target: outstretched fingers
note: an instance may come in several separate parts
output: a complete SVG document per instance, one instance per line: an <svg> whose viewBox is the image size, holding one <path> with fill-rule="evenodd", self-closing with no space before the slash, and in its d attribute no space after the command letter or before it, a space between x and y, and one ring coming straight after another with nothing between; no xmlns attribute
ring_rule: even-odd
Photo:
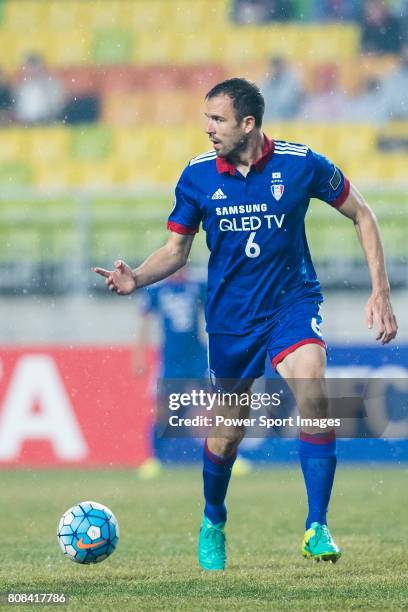
<svg viewBox="0 0 408 612"><path fill-rule="evenodd" d="M110 271L103 268L98 267L94 267L93 271L105 278L105 283L110 291L117 291L118 293L118 290L115 284L114 275L114 271Z"/></svg>
<svg viewBox="0 0 408 612"><path fill-rule="evenodd" d="M112 272L103 268L97 267L95 267L91 270L98 274L106 278L108 278L112 273Z"/></svg>

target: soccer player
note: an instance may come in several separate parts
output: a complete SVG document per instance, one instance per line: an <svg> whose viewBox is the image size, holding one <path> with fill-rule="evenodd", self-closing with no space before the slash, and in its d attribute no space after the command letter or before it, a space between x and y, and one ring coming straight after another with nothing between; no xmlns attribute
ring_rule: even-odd
<svg viewBox="0 0 408 612"><path fill-rule="evenodd" d="M134 350L134 368L137 375L143 374L145 370L144 349L149 337L149 331L152 315L156 318L160 326L161 338L159 356L159 378L166 379L200 380L206 377L208 365L207 360L206 340L203 323L203 303L205 299L205 286L203 282L193 278L192 273L188 274L187 267L183 267L164 281L146 289L143 296L141 325L138 335L138 342ZM160 400L157 407L156 421L152 431L152 456L138 468L138 476L143 479L155 478L161 471L160 459L165 459L169 440L161 438L159 433L163 418L169 417L160 413Z"/></svg>
<svg viewBox="0 0 408 612"><path fill-rule="evenodd" d="M304 145L269 139L261 130L265 102L258 87L244 79L234 78L218 84L209 91L205 100L206 131L214 149L192 159L182 174L176 188L174 206L167 223L171 234L166 244L155 252L139 267L133 270L124 261L116 261L113 270L95 269L105 280L109 289L119 294L126 294L166 277L186 263L195 234L202 222L210 252L206 312L207 329L209 336L209 366L212 379L239 379L248 382L262 375L267 354L279 375L291 382L301 417L326 417L327 397L322 383L312 399L295 379L322 380L325 374L326 351L320 328L320 305L323 299L306 240L304 222L310 198L319 198L353 221L368 263L373 290L366 306L367 326L377 328L376 340L385 345L396 336L397 326L390 300L390 292L382 245L375 216L358 191L334 164ZM308 513L302 551L307 558L336 561L342 553L329 532L326 518L336 466L335 432L306 426L301 432L299 453L308 499ZM199 563L204 570L223 570L226 564L224 529L227 517L225 501L231 471L244 430L231 427L207 438L204 447L204 489L205 505L199 541ZM235 413L244 410L237 404Z"/></svg>
<svg viewBox="0 0 408 612"><path fill-rule="evenodd" d="M185 266L163 281L144 290L142 311L144 315L134 354L134 369L137 374L142 374L145 368L144 357L144 350L139 347L145 345L149 337L148 330L150 321L148 315L155 315L161 327L161 341L159 378L163 380L181 379L180 385L176 388L178 392L190 392L190 381L198 381L204 379L208 373L207 343L203 324L203 304L205 300L205 284L198 280ZM158 397L157 421L152 429L152 456L139 467L138 474L141 479L149 479L158 476L161 470L160 459L165 458L170 440L159 435L164 419L167 424L168 413L162 414L160 410L161 403ZM245 476L251 472L251 463L239 455L234 464L233 472L235 476ZM155 451L157 457L152 457Z"/></svg>

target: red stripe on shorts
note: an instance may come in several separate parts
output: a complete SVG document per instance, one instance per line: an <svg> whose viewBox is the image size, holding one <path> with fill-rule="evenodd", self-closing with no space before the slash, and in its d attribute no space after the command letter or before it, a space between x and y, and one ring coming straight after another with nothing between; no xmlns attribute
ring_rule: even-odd
<svg viewBox="0 0 408 612"><path fill-rule="evenodd" d="M279 353L272 359L272 365L275 370L276 367L286 356L294 351L301 346L309 344L316 344L326 349L326 345L324 341L316 338L308 338L300 341L290 346Z"/></svg>

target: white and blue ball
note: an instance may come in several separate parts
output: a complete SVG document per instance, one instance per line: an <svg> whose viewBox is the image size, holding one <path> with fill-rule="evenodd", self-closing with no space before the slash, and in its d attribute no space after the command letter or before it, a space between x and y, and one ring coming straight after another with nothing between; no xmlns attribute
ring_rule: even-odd
<svg viewBox="0 0 408 612"><path fill-rule="evenodd" d="M78 563L87 564L100 562L110 556L117 546L119 538L119 526L116 518L110 509L100 503L92 501L84 501L68 509L60 519L57 531L58 542L65 556Z"/></svg>

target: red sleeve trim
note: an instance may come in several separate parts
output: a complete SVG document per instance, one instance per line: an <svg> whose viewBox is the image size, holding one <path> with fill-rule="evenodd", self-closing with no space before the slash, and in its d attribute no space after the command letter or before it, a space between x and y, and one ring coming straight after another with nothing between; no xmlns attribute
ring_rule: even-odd
<svg viewBox="0 0 408 612"><path fill-rule="evenodd" d="M275 370L276 367L286 356L294 351L301 346L308 344L316 344L326 348L326 345L324 341L316 338L306 338L290 346L279 353L272 359L272 366Z"/></svg>
<svg viewBox="0 0 408 612"><path fill-rule="evenodd" d="M345 177L344 178L344 184L342 192L340 194L331 204L333 207L338 208L344 203L348 196L350 191L350 184L349 180Z"/></svg>
<svg viewBox="0 0 408 612"><path fill-rule="evenodd" d="M188 227L186 226L172 221L168 221L167 225L167 229L173 232L184 235L192 235L198 232L200 228L196 227Z"/></svg>

